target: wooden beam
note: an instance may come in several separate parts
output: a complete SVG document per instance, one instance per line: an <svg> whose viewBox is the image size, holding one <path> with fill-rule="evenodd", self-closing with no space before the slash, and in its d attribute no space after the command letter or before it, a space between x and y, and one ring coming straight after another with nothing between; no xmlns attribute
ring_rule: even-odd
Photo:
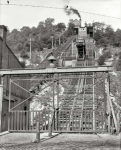
<svg viewBox="0 0 121 150"><path fill-rule="evenodd" d="M46 68L42 69L1 69L0 71L0 75L15 75L19 74L17 75L24 74L46 74L61 73L76 73L80 72L78 73L83 72L108 72L113 71L113 67L111 66L92 66L84 67L80 66L82 67L78 67L64 68L66 67L60 68L48 68L44 69Z"/></svg>
<svg viewBox="0 0 121 150"><path fill-rule="evenodd" d="M3 97L3 77L0 77L1 78L0 81L1 79L0 84L0 132L2 132L2 111Z"/></svg>
<svg viewBox="0 0 121 150"><path fill-rule="evenodd" d="M97 130L96 129L96 125L95 114L95 79L93 78L93 131ZM95 76L94 72L93 74L93 77Z"/></svg>

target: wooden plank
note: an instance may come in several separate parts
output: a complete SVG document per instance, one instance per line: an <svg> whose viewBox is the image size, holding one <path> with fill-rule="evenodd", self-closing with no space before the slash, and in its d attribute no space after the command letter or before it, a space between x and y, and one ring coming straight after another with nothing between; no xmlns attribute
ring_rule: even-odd
<svg viewBox="0 0 121 150"><path fill-rule="evenodd" d="M88 122L88 129L86 130L89 130L89 125L90 127L89 123L90 124L89 120L90 122L89 117L89 110L88 112L87 120Z"/></svg>
<svg viewBox="0 0 121 150"><path fill-rule="evenodd" d="M31 111L27 112L29 113L29 130L31 130L31 122L32 124L31 115Z"/></svg>
<svg viewBox="0 0 121 150"><path fill-rule="evenodd" d="M20 110L20 130L22 130L22 112Z"/></svg>
<svg viewBox="0 0 121 150"><path fill-rule="evenodd" d="M42 110L41 118L42 126L42 131L43 129L44 122L43 119L43 112Z"/></svg>
<svg viewBox="0 0 121 150"><path fill-rule="evenodd" d="M62 114L62 130L64 130L64 111Z"/></svg>
<svg viewBox="0 0 121 150"><path fill-rule="evenodd" d="M72 110L72 129L74 132L74 112Z"/></svg>
<svg viewBox="0 0 121 150"><path fill-rule="evenodd" d="M23 130L25 130L25 111L22 111L23 119Z"/></svg>
<svg viewBox="0 0 121 150"><path fill-rule="evenodd" d="M20 122L19 117L19 111L17 111L17 130L19 130L19 120Z"/></svg>
<svg viewBox="0 0 121 150"><path fill-rule="evenodd" d="M32 120L33 124L32 127L32 131L34 128L35 123L34 118L34 111L32 111L32 117L33 115Z"/></svg>
<svg viewBox="0 0 121 150"><path fill-rule="evenodd" d="M87 67L83 67L79 68L81 67L77 68L79 67L66 68L62 67L64 68L54 68L38 69L3 69L1 70L0 68L0 75L16 75L20 74L18 75L25 74L47 74L51 73L49 74L54 73L68 73L83 72L108 72L113 70L113 67L111 66L89 66Z"/></svg>
<svg viewBox="0 0 121 150"><path fill-rule="evenodd" d="M26 111L26 130L29 130L29 111Z"/></svg>
<svg viewBox="0 0 121 150"><path fill-rule="evenodd" d="M37 115L37 110L35 113L35 125L37 131L37 120L38 116Z"/></svg>
<svg viewBox="0 0 121 150"><path fill-rule="evenodd" d="M47 127L46 130L49 130L49 113L50 113L48 109L47 112L46 112L47 116L46 116L46 120L47 120ZM55 125L55 128L56 128L56 125ZM55 116L55 117L57 117ZM56 115L56 114L55 114ZM56 121L56 120L55 121Z"/></svg>
<svg viewBox="0 0 121 150"><path fill-rule="evenodd" d="M40 115L40 110L38 113L38 118L39 124L41 124ZM41 131L41 128L40 129Z"/></svg>
<svg viewBox="0 0 121 150"><path fill-rule="evenodd" d="M80 132L82 128L82 124L81 126L82 122L81 118L82 120L81 116L82 116L79 111L79 130Z"/></svg>
<svg viewBox="0 0 121 150"><path fill-rule="evenodd" d="M87 130L87 112L85 110L85 130Z"/></svg>
<svg viewBox="0 0 121 150"><path fill-rule="evenodd" d="M47 121L46 112L46 108L45 110L45 130L47 130L46 126L47 127L46 119Z"/></svg>

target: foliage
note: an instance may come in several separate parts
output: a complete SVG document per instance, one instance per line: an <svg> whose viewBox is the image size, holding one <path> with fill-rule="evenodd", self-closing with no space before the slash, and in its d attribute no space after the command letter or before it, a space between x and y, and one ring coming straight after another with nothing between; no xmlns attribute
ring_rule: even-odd
<svg viewBox="0 0 121 150"><path fill-rule="evenodd" d="M44 21L40 21L37 26L38 27L33 27L31 28L27 26L23 26L19 32L17 29L13 29L10 33L10 30L7 35L7 42L8 46L12 49L15 54L20 53L23 58L27 58L28 53L30 50L30 44L31 42L31 46L32 52L38 51L43 51L44 48L48 49L48 52L52 47L52 41L53 39L54 48L57 48L60 44L64 43L67 39L69 37L72 35L73 35L73 30L75 25L73 23L73 19L70 19L67 28L66 26L63 22L57 23L59 24L54 24L54 18L48 18ZM121 46L121 30L119 29L117 29L114 33L114 31L111 26L104 24L106 23L100 22L95 22L93 23L94 27L94 39L96 42L96 46L103 47L106 49L109 45L111 45L115 47L117 47ZM32 62L36 62L36 58L33 54L32 57ZM99 63L103 64L101 63L105 60L103 59L98 61L100 62ZM31 41L30 43L30 39L31 37ZM54 36L53 37L53 38L50 37Z"/></svg>
<svg viewBox="0 0 121 150"><path fill-rule="evenodd" d="M32 28L25 26L22 27L19 32L17 29L14 29L10 32L8 32L7 37L7 42L8 46L12 49L15 54L20 53L22 58L28 58L27 54L30 50L30 37L31 39L31 48L33 52L38 51L42 51L44 47L45 48L50 49L52 48L52 41L51 36L55 37L54 38L54 43L57 47L59 44L59 38L60 40L60 45L64 41L66 37L65 38L64 34L66 27L66 26L63 22L57 23L59 24L54 25L54 18L47 18L45 21L41 21L39 22L37 27L32 27ZM33 55L31 56L35 58ZM34 63L34 60L33 61Z"/></svg>
<svg viewBox="0 0 121 150"><path fill-rule="evenodd" d="M113 47L117 47L121 46L121 30L119 29L118 28L115 32L113 29L110 25L106 25L106 24L102 22L103 23L97 22L95 22L93 23L94 27L94 37L93 35L95 42L96 40L96 45L106 48L107 47L110 45L115 46Z"/></svg>
<svg viewBox="0 0 121 150"><path fill-rule="evenodd" d="M29 57L27 53L23 51L21 54L21 58L26 59L30 58Z"/></svg>
<svg viewBox="0 0 121 150"><path fill-rule="evenodd" d="M121 106L121 71L117 71L116 73L117 75L116 76L111 74L110 75L110 90L112 94L113 94L117 101L120 106Z"/></svg>
<svg viewBox="0 0 121 150"><path fill-rule="evenodd" d="M68 27L66 33L65 31L65 36L68 37L72 35L73 35L74 28L75 26L72 19L71 19L68 24Z"/></svg>
<svg viewBox="0 0 121 150"><path fill-rule="evenodd" d="M104 51L103 57L104 55L105 59L107 58L111 58L111 52L110 51L106 51L105 53Z"/></svg>
<svg viewBox="0 0 121 150"><path fill-rule="evenodd" d="M107 58L111 58L111 52L109 51L107 51L103 53L104 54L100 56L98 60L98 65L104 65L104 63Z"/></svg>
<svg viewBox="0 0 121 150"><path fill-rule="evenodd" d="M104 65L105 60L105 56L103 55L101 55L98 60L98 65Z"/></svg>

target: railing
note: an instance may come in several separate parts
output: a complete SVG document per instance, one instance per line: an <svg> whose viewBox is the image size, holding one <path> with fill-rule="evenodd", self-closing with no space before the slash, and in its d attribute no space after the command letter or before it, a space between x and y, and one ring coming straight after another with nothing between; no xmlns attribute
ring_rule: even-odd
<svg viewBox="0 0 121 150"><path fill-rule="evenodd" d="M106 132L105 115L103 111L102 112L100 111L96 112L96 123L95 121L96 127L96 131L93 131L93 110L83 110L83 115L81 115L82 113L82 111L77 110L73 110L72 113L72 117L70 121L70 116L71 110L55 110L53 115L53 111L49 110L43 110L41 111L12 111L10 112L9 125L9 131L12 132L36 132L37 130L37 122L39 122L40 130L40 132L50 132L51 128L52 130L52 132ZM68 129L68 125L69 123L69 127Z"/></svg>
<svg viewBox="0 0 121 150"><path fill-rule="evenodd" d="M40 124L40 130L44 132L49 130L49 127L48 127L52 112L53 111L48 110L45 110L41 111L13 111L9 112L9 131L21 131L36 132L37 126L37 122L41 123Z"/></svg>

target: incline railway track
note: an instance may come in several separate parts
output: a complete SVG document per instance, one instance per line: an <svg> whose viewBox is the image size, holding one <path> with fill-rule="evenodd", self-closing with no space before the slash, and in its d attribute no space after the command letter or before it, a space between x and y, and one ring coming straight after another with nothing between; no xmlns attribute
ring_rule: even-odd
<svg viewBox="0 0 121 150"><path fill-rule="evenodd" d="M58 57L61 56L61 54L67 51L68 51L68 49L71 45L71 44L76 38L76 36L73 36L69 37L65 43L63 45L58 48L53 50L53 54L56 59L60 58ZM47 68L49 65L49 60L48 62L47 57L52 53L50 52L46 58L42 61L40 65L37 66L37 68ZM41 84L36 81L32 81L31 79L31 86L35 88ZM44 76L39 75L35 75L31 78L34 79L39 78L43 78L43 79L47 77L48 78L45 74ZM57 59L56 61L56 65L59 65L57 63Z"/></svg>

